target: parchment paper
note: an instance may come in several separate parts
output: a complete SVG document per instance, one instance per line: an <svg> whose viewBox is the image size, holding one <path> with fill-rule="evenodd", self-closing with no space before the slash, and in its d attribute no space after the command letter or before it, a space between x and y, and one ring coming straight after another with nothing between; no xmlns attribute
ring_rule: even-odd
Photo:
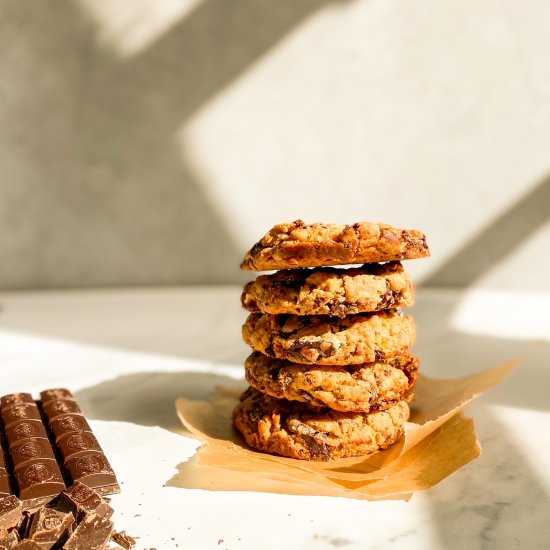
<svg viewBox="0 0 550 550"><path fill-rule="evenodd" d="M475 431L473 420L463 415L462 408L471 400L500 383L519 365L520 360L515 360L468 377L450 380L434 379L420 376L415 392L416 398L412 405L410 421L406 423L404 437L389 449L368 456L319 462L304 461L266 454L249 449L232 425L232 411L241 392L232 388L218 388L210 401L176 400L177 413L185 427L203 443L195 457L179 466L179 474L170 481L170 485L215 490L267 491L288 494L313 495L327 495L376 500L381 499L409 498L412 493L430 488L481 454L481 449Z"/></svg>

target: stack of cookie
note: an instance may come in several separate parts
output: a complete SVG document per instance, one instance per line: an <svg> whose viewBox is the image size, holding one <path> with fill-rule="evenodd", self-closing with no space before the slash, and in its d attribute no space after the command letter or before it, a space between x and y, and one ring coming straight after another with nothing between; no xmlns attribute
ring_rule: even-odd
<svg viewBox="0 0 550 550"><path fill-rule="evenodd" d="M234 412L234 424L249 445L257 450L299 459L318 460L363 455L388 447L402 436L417 376L419 360L408 352L415 340L414 320L402 314L400 307L413 305L415 288L398 260L424 257L430 255L425 237L420 231L398 229L387 225L365 222L352 225L320 224L307 225L299 221L275 226L247 253L241 268L258 271L280 270L260 277L246 285L242 297L242 305L251 312L243 327L243 339L254 349L244 364L249 385ZM365 264L360 267L336 268L332 265Z"/></svg>

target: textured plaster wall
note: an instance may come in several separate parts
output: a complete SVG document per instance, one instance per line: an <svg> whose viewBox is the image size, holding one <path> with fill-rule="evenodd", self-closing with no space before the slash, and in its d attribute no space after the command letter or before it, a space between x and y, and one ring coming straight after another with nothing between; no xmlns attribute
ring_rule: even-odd
<svg viewBox="0 0 550 550"><path fill-rule="evenodd" d="M408 264L417 281L433 285L474 285L492 288L550 289L550 3L545 0L462 1L446 0L120 0L39 1L2 0L0 4L0 288L27 288L234 282L244 280L237 267L243 252L275 222L300 217L308 221L378 220L423 230L429 235L433 258Z"/></svg>

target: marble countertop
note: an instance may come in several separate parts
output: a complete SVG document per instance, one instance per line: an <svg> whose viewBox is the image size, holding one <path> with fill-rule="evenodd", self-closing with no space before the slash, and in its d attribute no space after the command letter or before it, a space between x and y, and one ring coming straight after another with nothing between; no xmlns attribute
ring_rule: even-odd
<svg viewBox="0 0 550 550"><path fill-rule="evenodd" d="M218 492L165 486L180 464L193 455L199 443L184 434L174 409L175 397L206 398L216 385L242 379L247 348L240 339L240 327L245 317L239 302L240 288L234 287L5 293L0 294L0 394L16 391L34 391L62 385L75 391L122 483L122 493L113 498L116 526L139 538L137 548L202 550L207 549L401 549L550 549L550 295L538 294L420 290L413 310L419 328L415 351L421 357L423 373L437 377L461 377L519 355L527 355L523 365L505 382L467 407L467 414L474 417L483 449L482 456L425 493L415 494L410 501L371 502L329 497L305 497L256 492Z"/></svg>

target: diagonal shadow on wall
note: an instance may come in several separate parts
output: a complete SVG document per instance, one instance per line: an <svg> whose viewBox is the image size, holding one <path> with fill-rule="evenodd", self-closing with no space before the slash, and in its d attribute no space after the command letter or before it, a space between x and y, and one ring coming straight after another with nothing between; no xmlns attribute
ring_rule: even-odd
<svg viewBox="0 0 550 550"><path fill-rule="evenodd" d="M176 131L207 102L242 75L254 63L312 13L328 4L330 0L244 0L228 3L224 0L207 0L135 58L123 59L96 44L97 28L73 2L51 9L50 3L13 0L5 3L0 41L11 50L0 64L0 76L19 92L8 96L2 118L9 145L0 156L9 171L0 188L5 215L0 222L0 249L3 259L0 269L0 288L66 287L140 284L216 283L240 281L238 264L242 254L218 209L206 195L204 183L186 166L175 140Z"/></svg>
<svg viewBox="0 0 550 550"><path fill-rule="evenodd" d="M511 252L522 244L527 238L550 218L550 173L522 198L503 213L488 226L467 243L423 282L423 286L450 287L463 287L472 285L477 279Z"/></svg>

